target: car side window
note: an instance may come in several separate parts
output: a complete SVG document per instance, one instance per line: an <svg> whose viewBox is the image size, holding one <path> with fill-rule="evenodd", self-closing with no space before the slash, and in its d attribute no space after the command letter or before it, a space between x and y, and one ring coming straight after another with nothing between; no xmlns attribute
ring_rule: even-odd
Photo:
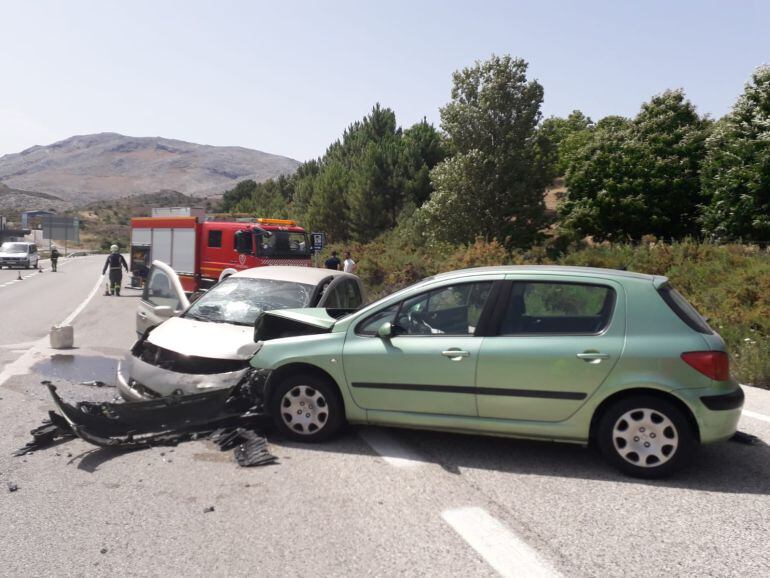
<svg viewBox="0 0 770 578"><path fill-rule="evenodd" d="M411 298L404 301L396 317L395 324L402 329L404 335L433 335L437 334L460 335L473 335L492 286L492 281L487 282L465 283L440 288Z"/></svg>
<svg viewBox="0 0 770 578"><path fill-rule="evenodd" d="M533 334L596 334L604 330L609 324L615 304L615 291L610 287L605 285L559 282L516 282L513 287L507 309L500 328L500 335Z"/></svg>
<svg viewBox="0 0 770 578"><path fill-rule="evenodd" d="M215 248L222 248L222 230L210 230L208 236L208 247Z"/></svg>
<svg viewBox="0 0 770 578"><path fill-rule="evenodd" d="M352 280L348 279L342 281L333 288L329 294L324 304L325 308L354 309L358 309L362 304L361 294L358 285Z"/></svg>
<svg viewBox="0 0 770 578"><path fill-rule="evenodd" d="M150 273L144 288L142 299L155 306L168 306L175 310L180 308L179 298L174 289L166 273L159 269L153 268Z"/></svg>
<svg viewBox="0 0 770 578"><path fill-rule="evenodd" d="M347 308L352 309L357 309L363 305L362 301L363 301L359 286L354 280L348 280L344 282L343 286L346 296L347 304Z"/></svg>
<svg viewBox="0 0 770 578"><path fill-rule="evenodd" d="M337 309L347 308L345 297L342 284L338 284L332 288L328 288L324 290L327 294L325 303L324 305L326 308Z"/></svg>

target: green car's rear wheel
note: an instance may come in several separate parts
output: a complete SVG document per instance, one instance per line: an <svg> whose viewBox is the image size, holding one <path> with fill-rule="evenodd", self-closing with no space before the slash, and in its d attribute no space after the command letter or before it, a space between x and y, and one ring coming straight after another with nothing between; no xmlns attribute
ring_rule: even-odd
<svg viewBox="0 0 770 578"><path fill-rule="evenodd" d="M603 455L613 466L630 475L643 478L658 478L668 476L687 462L692 456L697 447L696 437L687 419L675 405L665 400L654 397L642 395L622 400L609 407L600 419L598 431L598 445Z"/></svg>
<svg viewBox="0 0 770 578"><path fill-rule="evenodd" d="M288 437L300 441L314 442L326 440L338 432L344 422L343 405L338 392L335 387L324 380L312 375L298 373L288 377L278 386L271 396L270 411L276 427Z"/></svg>

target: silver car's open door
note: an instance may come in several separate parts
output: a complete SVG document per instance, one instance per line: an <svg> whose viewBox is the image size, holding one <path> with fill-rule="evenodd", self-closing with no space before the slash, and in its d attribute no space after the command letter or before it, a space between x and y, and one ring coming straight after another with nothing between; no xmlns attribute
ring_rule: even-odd
<svg viewBox="0 0 770 578"><path fill-rule="evenodd" d="M148 274L141 298L138 306L136 318L136 329L139 336L143 335L148 328L154 327L171 317L186 309L190 304L178 277L172 268L164 262L155 260L152 264Z"/></svg>

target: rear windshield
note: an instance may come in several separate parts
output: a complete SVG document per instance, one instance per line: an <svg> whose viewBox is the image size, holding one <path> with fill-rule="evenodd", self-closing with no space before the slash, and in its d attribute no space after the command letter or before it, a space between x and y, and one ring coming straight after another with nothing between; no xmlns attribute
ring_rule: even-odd
<svg viewBox="0 0 770 578"><path fill-rule="evenodd" d="M677 315L681 319L691 328L700 333L707 334L713 334L713 330L709 326L706 321L697 311L681 294L668 284L665 284L657 290L667 304Z"/></svg>

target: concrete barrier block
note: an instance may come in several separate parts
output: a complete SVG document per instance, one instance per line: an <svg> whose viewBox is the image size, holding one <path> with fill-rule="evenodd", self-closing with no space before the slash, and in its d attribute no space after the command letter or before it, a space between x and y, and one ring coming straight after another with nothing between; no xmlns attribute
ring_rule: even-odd
<svg viewBox="0 0 770 578"><path fill-rule="evenodd" d="M74 347L74 328L70 325L56 325L51 328L50 335L50 347L56 349L66 349Z"/></svg>

